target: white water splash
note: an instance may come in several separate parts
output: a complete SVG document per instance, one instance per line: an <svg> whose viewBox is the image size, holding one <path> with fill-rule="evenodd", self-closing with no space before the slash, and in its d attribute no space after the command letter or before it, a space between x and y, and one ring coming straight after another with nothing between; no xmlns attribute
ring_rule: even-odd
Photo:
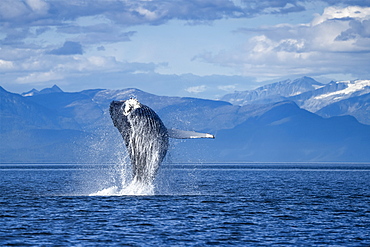
<svg viewBox="0 0 370 247"><path fill-rule="evenodd" d="M169 143L162 140L162 136L158 136L156 132L152 133L152 130L148 129L148 126L154 125L150 120L146 120L146 122L139 118L132 117L130 118L131 129L131 133L129 141L130 148L127 150L130 154L125 155L124 161L119 165L116 168L114 172L114 185L89 195L92 196L111 196L134 195L154 195L155 187L155 177L160 164L164 156ZM130 163L136 164L134 167L130 166ZM128 157L132 158L131 162L130 162ZM132 178L132 174L134 174L135 178Z"/></svg>
<svg viewBox="0 0 370 247"><path fill-rule="evenodd" d="M117 196L134 195L138 196L139 195L154 195L154 185L152 184L146 184L135 181L132 181L130 184L122 189L119 189L118 186L113 186L102 190L95 193L90 194L90 196Z"/></svg>
<svg viewBox="0 0 370 247"><path fill-rule="evenodd" d="M96 192L89 194L89 196L114 196L137 195L154 195L155 188L155 184L153 180L149 183L146 183L132 178L132 171L131 166L129 160L127 156L125 156L125 160L121 162L121 164L114 166L114 168L111 172L111 182L106 184L107 188L102 189ZM104 184L108 181L102 181Z"/></svg>

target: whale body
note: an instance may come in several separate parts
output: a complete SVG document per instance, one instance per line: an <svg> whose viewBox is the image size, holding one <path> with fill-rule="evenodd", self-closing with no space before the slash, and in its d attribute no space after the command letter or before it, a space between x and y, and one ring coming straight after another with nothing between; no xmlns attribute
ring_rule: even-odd
<svg viewBox="0 0 370 247"><path fill-rule="evenodd" d="M118 101L112 101L110 105L110 114L114 125L122 135L126 147L131 161L133 176L133 180L139 182L148 183L152 182L161 163L166 155L169 145L169 137L181 139L196 138L214 138L214 136L210 134L191 131L186 131L171 129L167 129L160 118L152 109L147 106L142 104L137 99L128 99L130 100Z"/></svg>

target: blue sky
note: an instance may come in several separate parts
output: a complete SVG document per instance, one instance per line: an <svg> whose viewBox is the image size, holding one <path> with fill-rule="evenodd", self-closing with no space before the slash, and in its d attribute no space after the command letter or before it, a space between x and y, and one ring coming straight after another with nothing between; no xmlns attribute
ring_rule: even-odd
<svg viewBox="0 0 370 247"><path fill-rule="evenodd" d="M227 93L255 88L268 82L289 78L293 79L303 76L310 76L322 82L333 80L370 79L370 1L348 0L299 1L295 0L151 0L142 1L126 0L98 0L94 1L78 0L0 0L0 84L9 91L22 92L35 88L40 89L57 84L65 91L77 91L93 88L122 89L132 87L160 95L189 96L216 99Z"/></svg>

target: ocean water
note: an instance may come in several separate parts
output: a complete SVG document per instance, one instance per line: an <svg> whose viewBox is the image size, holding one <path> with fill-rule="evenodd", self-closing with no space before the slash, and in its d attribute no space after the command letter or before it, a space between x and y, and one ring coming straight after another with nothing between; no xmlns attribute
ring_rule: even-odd
<svg viewBox="0 0 370 247"><path fill-rule="evenodd" d="M0 165L0 246L97 246L199 246L212 245L265 246L270 245L293 246L370 246L370 164L327 164L312 163L267 164L245 163L243 164L164 164L161 168L154 184L147 191L130 184L129 167L122 165L77 165L59 164L55 165L23 164L12 165L6 164Z"/></svg>

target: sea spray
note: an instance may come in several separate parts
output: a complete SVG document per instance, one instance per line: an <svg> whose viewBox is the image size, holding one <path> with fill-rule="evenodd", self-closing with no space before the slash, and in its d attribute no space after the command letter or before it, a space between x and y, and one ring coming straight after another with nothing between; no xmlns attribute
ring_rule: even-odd
<svg viewBox="0 0 370 247"><path fill-rule="evenodd" d="M133 179L128 168L131 166L123 165L115 165L113 169L110 173L111 173L111 182L101 181L102 184L99 185L99 187L104 187L96 192L89 194L91 196L111 196L134 195L154 195L154 183L147 184Z"/></svg>
<svg viewBox="0 0 370 247"><path fill-rule="evenodd" d="M138 180L132 176L132 166L128 157L128 153L125 154L121 154L123 159L109 169L109 177L106 178L106 180L101 180L98 187L103 188L95 192L88 195L92 196L113 196L136 195L153 195L155 187L153 179L150 183Z"/></svg>

